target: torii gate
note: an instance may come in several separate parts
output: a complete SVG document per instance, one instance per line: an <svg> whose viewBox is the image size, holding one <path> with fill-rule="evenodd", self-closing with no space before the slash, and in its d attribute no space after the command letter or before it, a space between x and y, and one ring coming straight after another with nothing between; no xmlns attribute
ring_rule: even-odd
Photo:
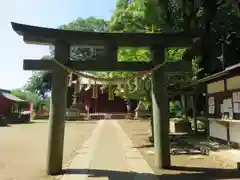
<svg viewBox="0 0 240 180"><path fill-rule="evenodd" d="M15 32L22 36L25 43L34 44L55 45L55 59L60 63L79 71L140 71L149 70L155 66L165 61L165 48L170 47L186 47L190 45L194 36L187 36L183 33L173 34L169 34L155 33L151 34L141 33L110 33L88 32L62 30L38 27L15 23L12 22L12 27ZM50 124L47 173L52 175L61 173L62 169L64 135L66 104L66 98L68 83L68 73L62 68L54 62L50 60L38 60L26 59L23 64L24 70L52 70L52 92L49 118ZM152 101L155 138L154 139L156 159L156 165L160 168L166 168L170 167L169 127L168 112L168 100L166 72L187 72L191 71L191 62L180 61L176 62L168 63L163 67L153 72L152 77ZM118 62L117 55L117 50L119 46L136 47L149 47L151 52L151 62L130 62L124 61ZM83 62L70 60L70 45L78 45L90 47L94 47L99 46L104 47L105 52L102 58L92 61Z"/></svg>

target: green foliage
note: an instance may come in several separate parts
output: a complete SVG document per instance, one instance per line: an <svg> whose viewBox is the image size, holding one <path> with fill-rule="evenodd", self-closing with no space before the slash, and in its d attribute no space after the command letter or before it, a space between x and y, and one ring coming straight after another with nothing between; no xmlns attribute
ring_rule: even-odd
<svg viewBox="0 0 240 180"><path fill-rule="evenodd" d="M149 56L150 56L148 48L119 48L118 55L118 56L119 61L148 61L150 60Z"/></svg>
<svg viewBox="0 0 240 180"><path fill-rule="evenodd" d="M174 0L163 0L159 1L151 0L147 1L141 0L132 0L129 4L124 0L118 0L114 13L109 22L109 31L134 32L142 32L151 31L152 25L157 28L156 30L160 32L176 32L183 31L189 33L202 32L202 36L200 36L200 40L195 42L192 47L181 49L178 48L174 49L168 49L167 54L169 61L175 61L182 59L193 61L193 70L194 80L207 74L215 73L222 70L222 65L218 58L221 54L221 48L217 45L213 47L205 43L208 39L205 33L215 33L215 35L210 37L216 37L216 42L220 40L216 33L220 34L221 33L226 34L233 31L237 32L239 28L239 9L235 2L229 3L229 1L219 1L221 0L210 1L204 0L195 2L187 0L182 0L178 1ZM136 50L129 48L121 49L120 48L119 55L120 60L127 60L132 61L141 59L146 60L149 56L149 52L143 53L143 50ZM225 65L231 65L237 63L236 56L239 60L240 53L236 53L235 51L236 46L240 49L240 44L235 43L233 47L226 48L226 57L228 57L225 61ZM129 75L129 73L112 73L111 77ZM142 93L135 93L134 98L139 94L142 100Z"/></svg>
<svg viewBox="0 0 240 180"><path fill-rule="evenodd" d="M108 23L103 19L93 17L89 17L85 19L81 18L79 18L67 24L63 25L60 26L60 29L68 30L85 31L104 32L106 32L107 31Z"/></svg>
<svg viewBox="0 0 240 180"><path fill-rule="evenodd" d="M184 52L185 54L186 48L174 48L172 49L168 49L167 52L167 60L169 61L173 61L171 62L175 61L178 61L182 59Z"/></svg>
<svg viewBox="0 0 240 180"><path fill-rule="evenodd" d="M171 116L176 117L177 117L181 116L182 112L182 110L181 103L178 101L170 101L169 105L169 109Z"/></svg>
<svg viewBox="0 0 240 180"><path fill-rule="evenodd" d="M42 107L46 107L44 108L49 109L50 101L49 103L49 98L43 99L38 95L36 93L25 90L19 89L17 89L12 91L12 94L21 99L28 101L28 102L33 104L35 113L41 105L41 107Z"/></svg>
<svg viewBox="0 0 240 180"><path fill-rule="evenodd" d="M121 32L128 31L136 31L136 29L140 30L144 30L145 28L145 24L142 24L142 23L144 19L143 6L142 7L143 0L135 1L131 1L133 2L129 3L125 0L118 0L116 4L116 8L110 20L109 25L109 31L113 32L114 31L123 31ZM132 21L130 21L128 20L132 19Z"/></svg>
<svg viewBox="0 0 240 180"><path fill-rule="evenodd" d="M104 32L106 32L108 27L108 22L103 19L102 19L91 17L85 19L79 18L69 23L70 24L62 25L61 24L60 29L68 30L85 31ZM94 48L84 48L77 46L72 46L71 49L71 59L74 60L82 60L80 61L92 60L96 59L97 55L101 53L102 51L102 49Z"/></svg>
<svg viewBox="0 0 240 180"><path fill-rule="evenodd" d="M46 81L45 83L43 76L44 78L44 72L34 72L30 78L29 79L26 85L25 86L25 90L37 95L42 98L45 99L47 98L50 91L51 86Z"/></svg>
<svg viewBox="0 0 240 180"><path fill-rule="evenodd" d="M191 60L197 58L198 68L200 69L195 70L196 75L195 78L201 78L207 75L221 71L223 66L222 62L217 59L222 54L220 44L217 44L221 37L226 45L225 52L225 60L224 65L229 66L237 63L240 56L239 50L240 44L235 42L238 40L230 41L226 39L230 32L236 32L238 35L239 29L239 6L237 1L230 1L215 0L211 1L207 0L198 1L184 0L162 0L160 1L150 0L145 3L145 8L138 8L142 10L141 18L147 20L141 22L146 26L152 23L157 27L159 32L176 32L183 31L189 34L200 32L199 38L192 46L188 48L188 52L184 54L184 59ZM131 5L135 7L138 5L137 1L132 1ZM210 38L212 38L213 42L209 43ZM134 24L133 22L128 24ZM194 63L195 68L197 67Z"/></svg>
<svg viewBox="0 0 240 180"><path fill-rule="evenodd" d="M27 93L20 89L14 89L16 90L12 90L11 93L15 96L23 100L26 100L30 102L29 99L29 94L31 93Z"/></svg>

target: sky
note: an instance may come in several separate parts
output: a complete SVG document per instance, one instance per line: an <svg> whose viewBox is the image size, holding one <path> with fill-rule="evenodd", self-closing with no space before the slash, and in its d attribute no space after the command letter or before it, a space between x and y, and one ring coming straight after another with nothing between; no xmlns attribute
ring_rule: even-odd
<svg viewBox="0 0 240 180"><path fill-rule="evenodd" d="M85 18L92 16L98 18L109 19L114 11L116 0L8 0L1 3L0 10L0 58L0 89L10 89L21 88L25 84L32 73L32 71L23 71L23 59L29 58L34 59L38 59L45 55L49 55L49 48L46 46L32 45L28 45L23 42L22 37L17 35L11 28L11 22L13 22L46 27L53 28L57 28L59 25L66 24L80 17Z"/></svg>

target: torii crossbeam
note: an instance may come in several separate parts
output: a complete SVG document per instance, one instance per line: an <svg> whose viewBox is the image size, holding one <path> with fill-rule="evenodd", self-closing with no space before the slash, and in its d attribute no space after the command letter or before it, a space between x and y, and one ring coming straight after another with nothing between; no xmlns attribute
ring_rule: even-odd
<svg viewBox="0 0 240 180"><path fill-rule="evenodd" d="M80 71L141 71L150 69L159 64L164 63L165 59L165 48L170 47L188 47L192 42L194 35L187 35L183 33L169 34L156 33L152 34L140 33L107 33L89 32L62 30L38 27L15 23L12 23L12 27L16 33L22 36L26 43L34 44L55 45L55 55L54 59L63 64ZM49 119L50 123L49 145L48 156L48 163L47 170L48 174L59 174L62 170L62 164L64 133L66 105L66 99L68 75L66 71L50 60L24 60L24 70L52 70L52 90ZM169 63L163 68L156 70L152 75L152 95L153 117L154 124L156 164L161 168L168 168L170 165L169 138L168 102L166 72L185 71L191 71L191 62L180 61L175 63ZM100 46L105 48L105 56L94 61L84 62L70 61L70 55L69 51L71 45L92 46ZM117 55L117 49L122 46L135 47L149 47L151 52L151 62L118 62Z"/></svg>

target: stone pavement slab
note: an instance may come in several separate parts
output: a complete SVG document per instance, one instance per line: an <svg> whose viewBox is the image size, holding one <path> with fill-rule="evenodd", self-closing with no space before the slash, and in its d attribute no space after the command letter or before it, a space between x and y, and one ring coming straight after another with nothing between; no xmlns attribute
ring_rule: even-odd
<svg viewBox="0 0 240 180"><path fill-rule="evenodd" d="M135 148L133 148L133 144L116 120L100 120L97 126L93 132L89 140L84 144L83 148L79 150L77 156L74 158L62 180L94 180L98 179L105 180L157 180L157 178L152 170L138 150Z"/></svg>
<svg viewBox="0 0 240 180"><path fill-rule="evenodd" d="M238 169L240 168L240 151L236 149L231 149L223 150L219 149L221 150L214 152L215 151L210 152L211 156L215 159L224 163L224 166L231 166Z"/></svg>

